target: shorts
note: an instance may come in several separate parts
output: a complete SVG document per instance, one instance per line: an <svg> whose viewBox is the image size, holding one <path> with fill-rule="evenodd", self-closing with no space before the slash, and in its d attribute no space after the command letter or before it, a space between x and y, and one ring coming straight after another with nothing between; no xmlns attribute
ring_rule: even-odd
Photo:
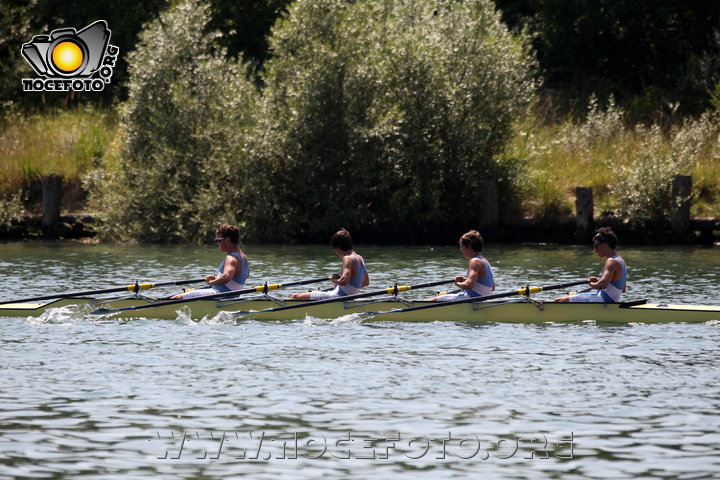
<svg viewBox="0 0 720 480"><path fill-rule="evenodd" d="M186 291L188 292L183 293L182 298L185 299L197 298L199 297L217 294L225 294L231 297L234 291L230 291L224 292L218 291L213 288L200 288L202 289L197 289Z"/></svg>
<svg viewBox="0 0 720 480"><path fill-rule="evenodd" d="M458 293L447 294L441 295L436 298L436 301L442 301L440 302L458 300L466 298L479 298L477 299L483 298L479 295L471 295L469 290L465 290L465 291Z"/></svg>
<svg viewBox="0 0 720 480"><path fill-rule="evenodd" d="M341 291L339 286L336 286L333 290L329 291L310 291L310 300L323 300L333 298L346 297L344 296L353 295L360 291L348 293Z"/></svg>
<svg viewBox="0 0 720 480"><path fill-rule="evenodd" d="M600 290L595 292L583 293L574 294L569 297L569 301L573 303L615 303L611 297L606 293Z"/></svg>
<svg viewBox="0 0 720 480"><path fill-rule="evenodd" d="M195 298L203 296L211 295L217 293L214 289L210 288L203 288L197 289L187 291L181 295L183 299Z"/></svg>
<svg viewBox="0 0 720 480"><path fill-rule="evenodd" d="M336 287L332 290L328 291L313 291L309 292L311 301L328 299L342 296L339 290L339 287Z"/></svg>

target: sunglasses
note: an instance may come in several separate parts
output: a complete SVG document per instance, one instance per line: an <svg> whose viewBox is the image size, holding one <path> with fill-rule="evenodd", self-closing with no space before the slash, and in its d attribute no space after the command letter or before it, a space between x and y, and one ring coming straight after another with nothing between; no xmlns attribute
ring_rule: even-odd
<svg viewBox="0 0 720 480"><path fill-rule="evenodd" d="M215 240L215 244L218 245L226 238L224 237L219 237L221 238L216 238Z"/></svg>
<svg viewBox="0 0 720 480"><path fill-rule="evenodd" d="M603 242L593 242L593 246L596 251L598 248L602 243Z"/></svg>

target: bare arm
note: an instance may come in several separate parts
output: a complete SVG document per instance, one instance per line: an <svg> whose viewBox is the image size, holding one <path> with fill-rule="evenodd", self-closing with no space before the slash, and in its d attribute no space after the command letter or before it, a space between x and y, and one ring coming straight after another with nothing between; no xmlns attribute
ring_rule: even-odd
<svg viewBox="0 0 720 480"><path fill-rule="evenodd" d="M473 288L478 279L485 276L485 265L479 258L472 258L469 263L469 270L467 278L458 275L455 279L455 285L459 288L465 290L469 290Z"/></svg>
<svg viewBox="0 0 720 480"><path fill-rule="evenodd" d="M606 261L604 270L602 275L600 278L594 277L590 277L588 282L591 287L599 290L607 288L612 281L621 275L621 268L617 261L609 257Z"/></svg>
<svg viewBox="0 0 720 480"><path fill-rule="evenodd" d="M339 276L333 275L332 283L336 285L343 286L348 284L353 276L353 272L355 265L354 258L350 255L346 255L343 259L342 274Z"/></svg>
<svg viewBox="0 0 720 480"><path fill-rule="evenodd" d="M223 285L227 283L236 276L239 269L239 264L236 258L232 255L228 255L225 260L223 272L220 276L208 275L206 278L207 283L212 286L218 286Z"/></svg>

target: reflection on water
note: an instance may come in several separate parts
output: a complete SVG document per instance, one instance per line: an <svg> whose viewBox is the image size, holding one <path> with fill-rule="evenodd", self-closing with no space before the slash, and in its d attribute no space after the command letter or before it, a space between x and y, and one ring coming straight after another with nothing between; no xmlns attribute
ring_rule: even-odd
<svg viewBox="0 0 720 480"><path fill-rule="evenodd" d="M351 316L335 321L312 318L290 323L246 322L236 325L220 316L196 322L180 314L177 320L92 321L66 310L43 319L4 319L0 337L0 479L78 478L107 479L148 478L428 478L498 478L714 478L719 470L718 355L720 325L682 324L609 326L577 325L361 324ZM3 245L0 255L0 278L7 297L112 286L136 281L194 278L216 268L221 259L213 247L151 247L27 243ZM717 297L719 249L671 248L625 249L621 252L630 266L630 297L670 302L720 304ZM576 280L598 272L601 263L588 248L504 246L487 248L499 289ZM364 247L357 248L367 258L373 287L449 278L465 270L466 262L453 247ZM248 246L254 282L298 280L333 273L340 263L327 246Z"/></svg>

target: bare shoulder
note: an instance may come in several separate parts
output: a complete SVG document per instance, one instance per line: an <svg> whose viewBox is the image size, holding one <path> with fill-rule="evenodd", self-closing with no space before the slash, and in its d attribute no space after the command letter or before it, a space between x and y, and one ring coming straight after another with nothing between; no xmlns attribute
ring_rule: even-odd
<svg viewBox="0 0 720 480"><path fill-rule="evenodd" d="M475 267L479 267L484 265L484 263L480 258L476 257L473 258L469 260L469 265Z"/></svg>
<svg viewBox="0 0 720 480"><path fill-rule="evenodd" d="M605 267L609 269L617 269L621 268L621 264L619 260L617 258L616 258L611 257L606 259L605 263Z"/></svg>
<svg viewBox="0 0 720 480"><path fill-rule="evenodd" d="M354 263L356 259L360 261L363 265L365 263L363 257L356 252L354 252L350 254L343 257L343 263L349 262L353 262Z"/></svg>

